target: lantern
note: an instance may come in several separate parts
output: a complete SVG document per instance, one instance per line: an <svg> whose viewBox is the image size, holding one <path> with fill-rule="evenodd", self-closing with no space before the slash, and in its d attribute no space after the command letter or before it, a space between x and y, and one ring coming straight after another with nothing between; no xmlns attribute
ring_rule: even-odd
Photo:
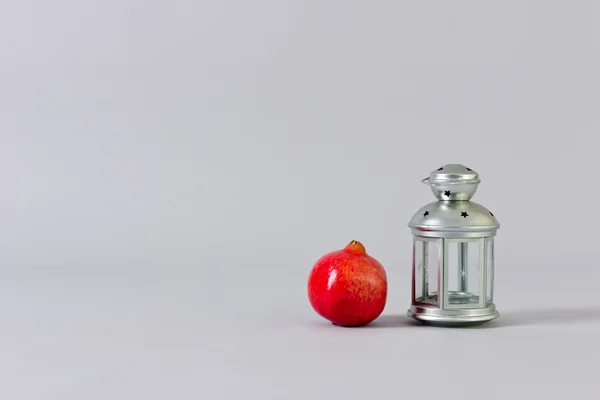
<svg viewBox="0 0 600 400"><path fill-rule="evenodd" d="M494 303L494 238L499 227L497 220L488 209L470 200L474 194L480 182L478 173L460 164L448 164L430 173L429 177L421 181L428 185L438 200L428 204L417 211L408 224L413 235L412 301L408 314L412 318L429 324L447 326L482 324L491 321L499 316Z"/></svg>

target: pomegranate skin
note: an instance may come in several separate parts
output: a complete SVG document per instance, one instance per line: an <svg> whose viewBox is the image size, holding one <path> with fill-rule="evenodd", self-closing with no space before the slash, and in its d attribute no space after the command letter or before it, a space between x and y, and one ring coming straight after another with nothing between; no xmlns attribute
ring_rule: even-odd
<svg viewBox="0 0 600 400"><path fill-rule="evenodd" d="M365 248L360 242L353 240L343 249L326 254L315 263L309 275L308 282L308 295L310 304L317 314L336 325L347 327L363 326L375 320L384 310L387 298L387 276L384 268L376 259L367 254Z"/></svg>

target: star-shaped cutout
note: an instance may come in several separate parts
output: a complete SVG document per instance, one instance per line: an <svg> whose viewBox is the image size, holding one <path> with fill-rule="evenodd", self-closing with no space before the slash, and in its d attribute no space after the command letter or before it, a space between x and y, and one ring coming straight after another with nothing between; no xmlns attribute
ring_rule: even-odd
<svg viewBox="0 0 600 400"><path fill-rule="evenodd" d="M423 215L425 217L429 215L429 211L425 211Z"/></svg>
<svg viewBox="0 0 600 400"><path fill-rule="evenodd" d="M469 171L471 171L473 170L467 167L465 168Z"/></svg>
<svg viewBox="0 0 600 400"><path fill-rule="evenodd" d="M448 190L447 189L444 193L445 196L449 197L451 195L451 191Z"/></svg>
<svg viewBox="0 0 600 400"><path fill-rule="evenodd" d="M439 167L437 171L439 171L443 170L443 167L440 167L440 169Z"/></svg>
<svg viewBox="0 0 600 400"><path fill-rule="evenodd" d="M495 215L490 211L490 215L493 216Z"/></svg>
<svg viewBox="0 0 600 400"><path fill-rule="evenodd" d="M461 216L465 218L469 215L468 214L467 212L461 212Z"/></svg>

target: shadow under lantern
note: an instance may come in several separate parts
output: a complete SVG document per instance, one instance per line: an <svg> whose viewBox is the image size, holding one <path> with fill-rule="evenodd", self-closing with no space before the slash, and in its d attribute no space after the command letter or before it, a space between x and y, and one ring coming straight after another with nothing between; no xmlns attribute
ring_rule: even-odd
<svg viewBox="0 0 600 400"><path fill-rule="evenodd" d="M474 194L480 182L478 173L460 164L448 164L430 173L429 177L421 181L428 185L438 200L423 207L416 212L408 224L413 233L412 304L407 313L410 317L429 324L445 326L478 325L488 322L500 316L493 302L494 290L494 238L500 226L492 213L486 208L470 200Z"/></svg>

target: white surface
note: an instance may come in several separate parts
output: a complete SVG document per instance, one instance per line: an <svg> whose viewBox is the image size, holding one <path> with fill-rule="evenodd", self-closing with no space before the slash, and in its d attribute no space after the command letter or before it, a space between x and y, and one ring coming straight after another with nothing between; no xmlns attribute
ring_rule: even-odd
<svg viewBox="0 0 600 400"><path fill-rule="evenodd" d="M9 1L3 1L0 13L0 236L0 400L129 399L371 399L376 398L597 399L600 392L598 339L600 324L597 188L600 121L600 6L594 1L417 2L313 1ZM414 211L434 198L420 180L440 165L457 162L476 169L483 180L474 199L492 210L502 224L497 239L496 302L502 317L484 330L452 330L408 324L411 236L406 224ZM339 329L318 318L307 302L306 278L317 257L359 239L389 272L390 294L384 315L369 328Z"/></svg>
<svg viewBox="0 0 600 400"><path fill-rule="evenodd" d="M503 314L499 320L481 329L449 329L425 327L412 323L399 313L409 304L391 296L397 303L388 305L389 310L369 327L354 329L339 328L316 318L304 303L297 280L282 283L275 300L248 287L239 293L249 301L215 296L210 304L199 277L115 276L52 279L6 278L1 286L3 303L1 330L3 339L0 389L3 399L73 399L140 398L149 399L180 398L232 399L247 396L269 399L286 398L358 398L381 396L460 398L461 393L493 399L540 397L555 399L571 396L593 400L600 388L596 375L599 367L597 340L600 329L600 312L599 308L581 307L574 301L568 304L548 303L533 299L527 304L528 291L502 292L500 308ZM392 287L396 293L404 290L395 280ZM283 287L291 288L286 298ZM517 298L522 298L522 308L517 305Z"/></svg>

